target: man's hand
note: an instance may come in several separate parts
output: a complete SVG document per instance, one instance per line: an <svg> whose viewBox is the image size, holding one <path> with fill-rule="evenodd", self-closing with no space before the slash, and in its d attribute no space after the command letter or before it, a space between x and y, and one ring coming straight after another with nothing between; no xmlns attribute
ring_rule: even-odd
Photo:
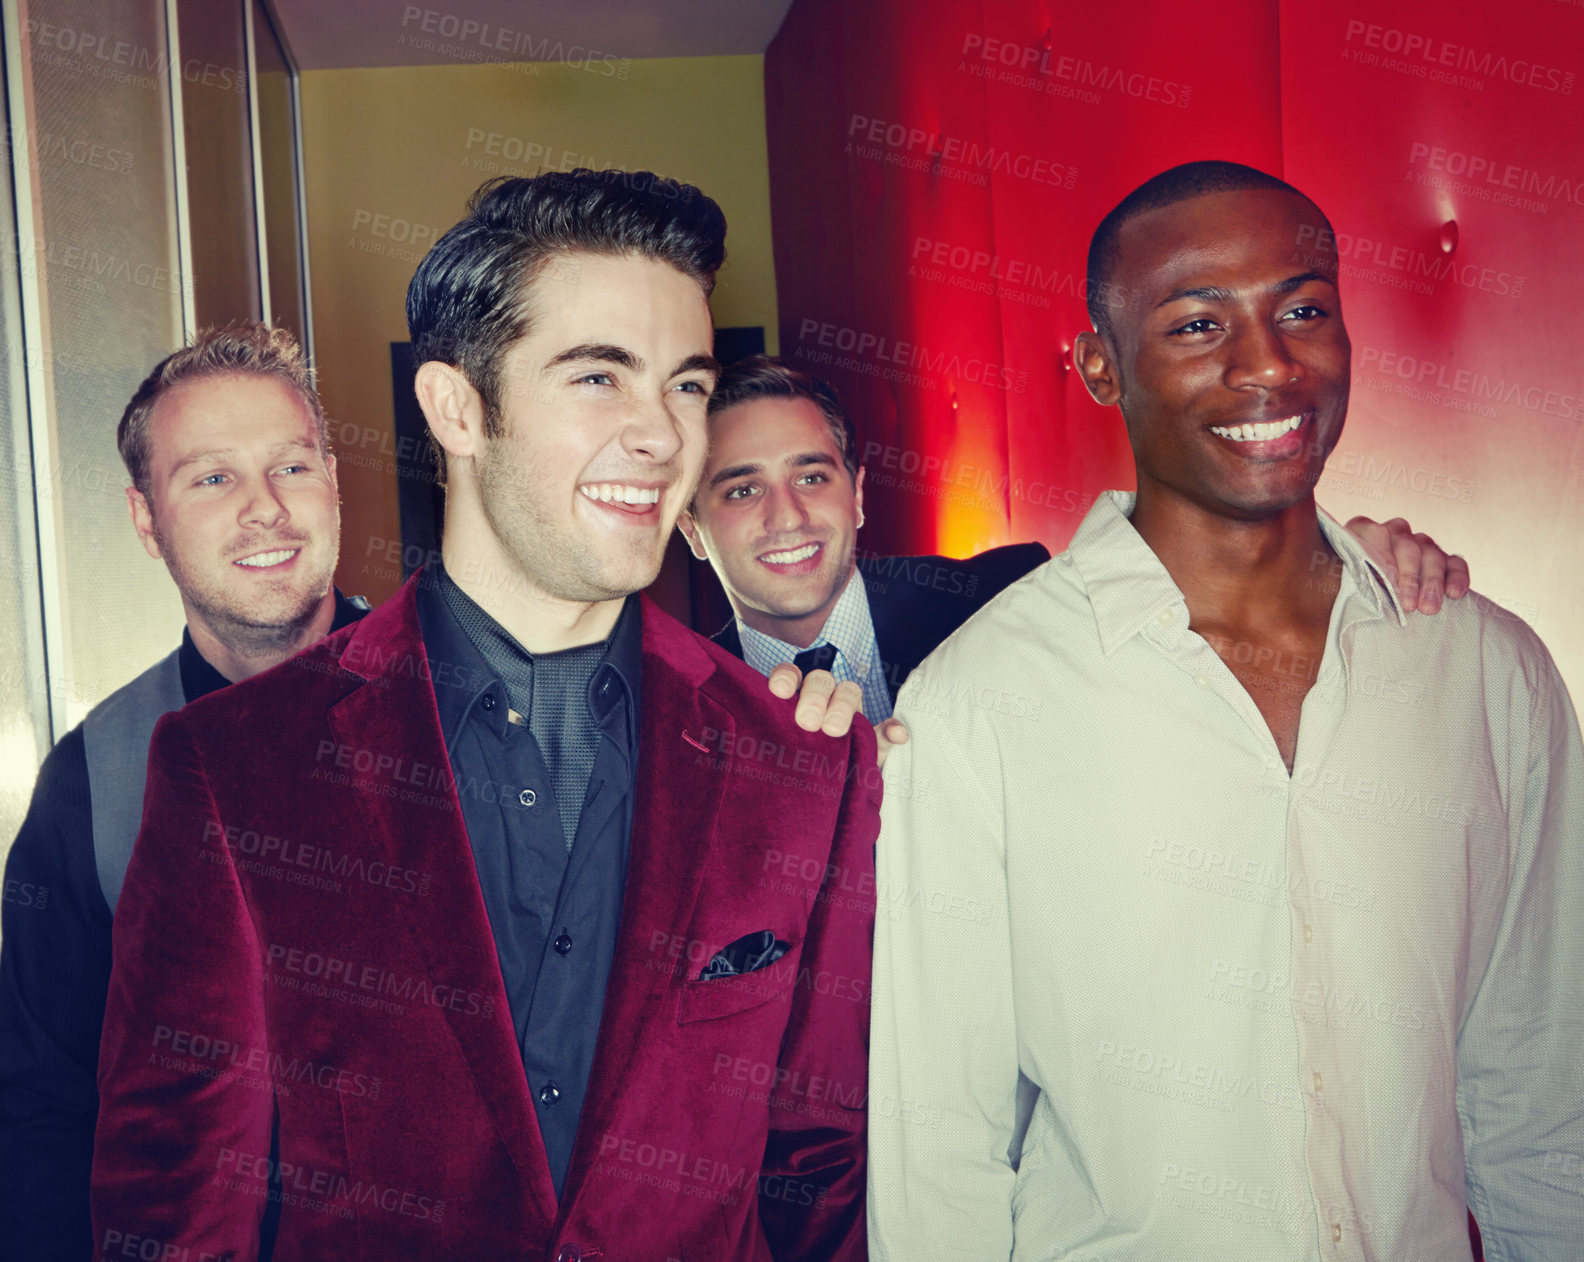
<svg viewBox="0 0 1584 1262"><path fill-rule="evenodd" d="M1468 563L1460 556L1447 554L1427 534L1415 533L1404 518L1394 518L1382 524L1364 516L1357 516L1346 523L1346 529L1358 539L1394 585L1404 610L1436 614L1441 607L1443 598L1460 599L1469 591L1470 581Z"/></svg>
<svg viewBox="0 0 1584 1262"><path fill-rule="evenodd" d="M775 696L786 699L798 696L793 720L806 731L822 731L833 738L847 735L855 716L861 715L862 690L852 681L837 682L829 671L812 671L805 680L796 665L785 663L774 669L768 678L770 690ZM883 766L890 748L908 741L907 727L892 717L884 721L876 728L879 766Z"/></svg>

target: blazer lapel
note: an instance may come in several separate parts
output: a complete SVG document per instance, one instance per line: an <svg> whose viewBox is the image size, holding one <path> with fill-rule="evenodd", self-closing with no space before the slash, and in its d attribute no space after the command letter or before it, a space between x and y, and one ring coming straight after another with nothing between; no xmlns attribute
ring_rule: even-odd
<svg viewBox="0 0 1584 1262"><path fill-rule="evenodd" d="M343 653L342 666L368 679L332 707L327 718L337 741L356 752L354 764L375 768L350 784L373 845L385 861L429 875L427 893L397 892L398 904L433 985L493 992L495 1004L490 1018L443 1009L502 1142L549 1224L557 1214L554 1187L521 1059L492 934L444 742L416 612L415 579L360 624ZM412 789L412 779L421 779L423 795L443 802L416 805L382 789ZM397 769L398 780L378 768Z"/></svg>
<svg viewBox="0 0 1584 1262"><path fill-rule="evenodd" d="M643 663L635 805L622 917L604 1003L599 1040L562 1203L563 1218L570 1211L600 1151L601 1141L617 1122L630 1065L655 1021L669 1021L672 972L670 955L652 946L660 934L668 944L684 933L692 918L723 795L728 758L719 751L732 747L733 720L729 712L700 690L715 666L691 633L643 598Z"/></svg>

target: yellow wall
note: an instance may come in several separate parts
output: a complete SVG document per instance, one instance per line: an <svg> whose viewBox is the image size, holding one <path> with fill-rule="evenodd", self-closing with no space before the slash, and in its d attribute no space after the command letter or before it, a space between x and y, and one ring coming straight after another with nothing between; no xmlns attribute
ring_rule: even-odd
<svg viewBox="0 0 1584 1262"><path fill-rule="evenodd" d="M695 184L720 203L728 219L728 258L712 301L717 326L761 325L774 352L776 319L761 56L564 64L469 65L314 71L302 74L303 130L314 332L320 385L340 466L344 518L339 584L378 603L399 585L400 566L391 563L399 538L388 344L407 340L403 297L417 263L439 234L460 218L467 196L488 177L581 165L646 169Z"/></svg>

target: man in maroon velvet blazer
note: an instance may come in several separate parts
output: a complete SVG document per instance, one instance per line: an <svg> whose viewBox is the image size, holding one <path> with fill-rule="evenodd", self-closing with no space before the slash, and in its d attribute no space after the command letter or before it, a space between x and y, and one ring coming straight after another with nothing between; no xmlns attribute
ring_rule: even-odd
<svg viewBox="0 0 1584 1262"><path fill-rule="evenodd" d="M168 717L154 735L144 820L116 919L93 1184L95 1230L101 1257L254 1258L264 1212L280 1214L275 1259L508 1258L710 1262L864 1258L864 1105L878 780L868 725L839 740L801 730L755 672L640 598L703 465L706 399L716 375L706 297L723 254L724 219L698 190L643 174L574 172L489 185L421 266L408 297L422 403L448 482L443 564L422 571L378 611L287 663Z"/></svg>

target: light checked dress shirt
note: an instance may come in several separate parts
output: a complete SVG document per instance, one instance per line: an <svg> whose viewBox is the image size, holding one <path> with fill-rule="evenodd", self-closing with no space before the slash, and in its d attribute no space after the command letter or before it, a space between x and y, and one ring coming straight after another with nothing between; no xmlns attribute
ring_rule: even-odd
<svg viewBox="0 0 1584 1262"><path fill-rule="evenodd" d="M831 672L837 681L857 682L862 690L862 714L874 725L892 716L891 699L877 645L864 580L855 569L810 649L829 643L838 650ZM805 650L755 630L738 618L736 622L745 661L764 676Z"/></svg>
<svg viewBox="0 0 1584 1262"><path fill-rule="evenodd" d="M1255 703L1189 621L1182 594L1127 519L1134 497L1109 492L1088 513L1069 550L1010 588L948 640L904 685L896 711L913 733L886 764L871 1035L870 1254L880 1262L939 1257L1050 1262L1432 1261L1468 1260L1465 1196L1494 1262L1553 1262L1584 1256L1584 764L1576 716L1550 656L1528 626L1477 595L1407 618L1355 542L1323 513L1322 528L1344 566L1317 681L1305 699L1291 776Z"/></svg>

